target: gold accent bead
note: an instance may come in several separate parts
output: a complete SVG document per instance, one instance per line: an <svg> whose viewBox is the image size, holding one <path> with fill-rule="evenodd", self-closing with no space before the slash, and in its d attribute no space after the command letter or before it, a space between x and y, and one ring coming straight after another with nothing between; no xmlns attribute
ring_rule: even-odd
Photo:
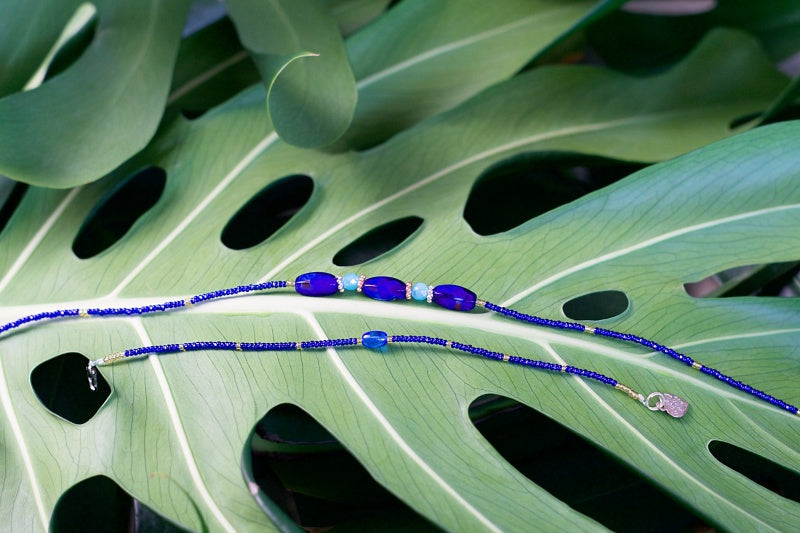
<svg viewBox="0 0 800 533"><path fill-rule="evenodd" d="M567 371L566 370L567 366L563 364L561 366L561 370L559 370L563 373Z"/></svg>
<svg viewBox="0 0 800 533"><path fill-rule="evenodd" d="M286 284L286 286L291 287L295 286L295 282L293 281L287 281Z"/></svg>
<svg viewBox="0 0 800 533"><path fill-rule="evenodd" d="M452 348L452 341L448 340L447 342L446 340L445 347L448 348Z"/></svg>
<svg viewBox="0 0 800 533"><path fill-rule="evenodd" d="M474 305L481 307L485 307L486 303L486 300L476 299L476 304Z"/></svg>
<svg viewBox="0 0 800 533"><path fill-rule="evenodd" d="M183 343L180 343L178 346L178 347L181 352L185 352L186 351L185 347Z"/></svg>
<svg viewBox="0 0 800 533"><path fill-rule="evenodd" d="M89 317L88 311L85 309L79 309L79 313L78 313L80 317L85 318Z"/></svg>
<svg viewBox="0 0 800 533"><path fill-rule="evenodd" d="M186 298L185 300L184 298L184 306L186 307L190 307L194 305L191 300L190 298Z"/></svg>
<svg viewBox="0 0 800 533"><path fill-rule="evenodd" d="M593 334L595 333L595 328L591 326L585 326L585 328L584 330L586 333Z"/></svg>
<svg viewBox="0 0 800 533"><path fill-rule="evenodd" d="M242 351L242 347L240 342L237 342L235 346L235 349L238 351Z"/></svg>
<svg viewBox="0 0 800 533"><path fill-rule="evenodd" d="M98 361L98 364L104 364L111 363L118 359L124 358L124 352L114 352L104 357Z"/></svg>
<svg viewBox="0 0 800 533"><path fill-rule="evenodd" d="M641 395L636 392L630 388L618 382L615 388L623 392L631 398L635 400L640 401Z"/></svg>
<svg viewBox="0 0 800 533"><path fill-rule="evenodd" d="M503 356L503 360L504 362L508 362L510 358L511 357L507 354L504 354Z"/></svg>
<svg viewBox="0 0 800 533"><path fill-rule="evenodd" d="M699 363L695 362L693 362L692 367L693 369L700 370L703 368L703 365Z"/></svg>

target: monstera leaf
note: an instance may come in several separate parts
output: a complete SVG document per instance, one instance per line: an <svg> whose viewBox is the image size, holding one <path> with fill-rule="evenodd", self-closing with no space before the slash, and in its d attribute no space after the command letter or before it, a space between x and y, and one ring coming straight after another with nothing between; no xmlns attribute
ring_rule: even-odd
<svg viewBox="0 0 800 533"><path fill-rule="evenodd" d="M68 192L30 188L0 237L0 317L3 323L44 309L118 307L183 297L207 290L319 270L391 275L406 280L466 285L487 299L543 316L564 319L564 303L599 290L624 292L629 306L600 324L655 339L790 402L798 403L800 326L797 300L760 298L693 300L683 285L732 266L797 260L800 199L797 160L798 122L768 126L727 139L731 121L767 106L785 84L748 38L734 32L717 32L675 69L649 78L633 78L593 67L545 67L514 77L364 153L307 151L284 143L267 126L264 88L254 87L192 122L179 118L131 161L103 180ZM287 290L227 299L148 317L67 319L23 327L0 338L1 465L0 519L12 530L46 529L59 496L80 481L101 473L163 515L193 530L289 530L290 521L241 475L242 456L256 422L275 405L300 406L343 443L376 480L433 523L450 530L602 529L602 525L574 510L512 468L473 426L466 412L475 398L494 393L527 404L620 458L707 519L727 529L788 530L800 524L798 506L720 464L707 449L710 440L730 443L800 471L800 420L664 357L605 339L523 325L484 312L458 313L414 302L382 303L352 294L308 299ZM680 421L650 411L613 390L580 378L544 373L426 347L393 346L385 353L351 349L253 354L209 352L161 356L102 368L113 392L92 419L78 426L48 412L31 387L31 370L65 352L78 352L92 358L138 345L205 340L274 341L357 336L369 329L444 337L500 351L592 368L645 393L657 390L689 398L691 409ZM463 217L471 189L481 176L532 153L569 153L645 163L675 157L498 234L478 235ZM299 211L265 242L228 247L222 237L246 204L263 190L279 197L280 183L314 183ZM84 242L111 211L105 207L143 172L164 186L133 197L142 214L119 241ZM337 267L333 258L364 234L410 216L423 221L402 243L363 264ZM481 206L490 218L504 209L503 202ZM86 387L83 380L62 387Z"/></svg>

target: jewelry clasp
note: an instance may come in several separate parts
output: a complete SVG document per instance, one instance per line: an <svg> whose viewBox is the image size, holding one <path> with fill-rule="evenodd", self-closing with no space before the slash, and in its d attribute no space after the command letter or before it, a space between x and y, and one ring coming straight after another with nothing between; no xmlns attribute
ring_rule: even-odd
<svg viewBox="0 0 800 533"><path fill-rule="evenodd" d="M89 386L92 391L97 391L97 374L95 361L90 361L87 365L86 372Z"/></svg>

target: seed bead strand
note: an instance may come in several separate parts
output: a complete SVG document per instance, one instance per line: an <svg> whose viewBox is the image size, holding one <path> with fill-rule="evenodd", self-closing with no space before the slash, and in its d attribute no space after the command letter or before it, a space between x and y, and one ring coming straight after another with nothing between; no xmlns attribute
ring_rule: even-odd
<svg viewBox="0 0 800 533"><path fill-rule="evenodd" d="M693 369L713 377L725 384L796 415L800 417L800 411L797 407L722 373L715 369L695 361L690 357L673 349L645 338L635 335L602 328L598 328L574 322L549 319L523 313L478 298L474 292L462 286L449 284L430 286L420 282L412 284L387 276L367 277L351 273L345 275L341 279L358 279L357 291L372 299L386 301L409 299L422 300L456 311L470 311L479 306L515 320L545 327L574 331L612 338L625 342L638 344L677 360ZM295 287L298 293L308 296L326 296L337 292L336 275L322 272L311 272L297 277ZM353 290L345 284L342 288L346 290Z"/></svg>
<svg viewBox="0 0 800 533"><path fill-rule="evenodd" d="M351 273L339 276L323 272L309 272L299 276L293 281L273 281L241 285L200 294L184 299L136 307L107 308L67 309L43 312L26 316L4 324L0 324L0 334L30 323L67 317L136 316L182 308L221 298L271 289L293 287L297 293L308 296L325 296L339 292L352 291L359 292L372 299L385 301L411 299L433 303L445 308L458 311L470 311L477 307L483 307L491 311L516 320L546 327L575 331L613 338L625 342L638 344L677 360L692 368L710 376L731 387L746 393L796 415L800 417L800 409L794 406L708 366L702 364L668 347L639 336L567 321L553 320L523 313L477 298L473 291L458 285L428 285L421 282L409 283L387 276L370 277Z"/></svg>
<svg viewBox="0 0 800 533"><path fill-rule="evenodd" d="M549 320L519 312L487 301L482 304L485 308L516 320L541 325L547 327L574 330L594 335L614 338L622 341L641 345L677 360L693 369L698 370L717 379L727 385L744 392L798 416L800 416L800 410L795 406L724 374L713 368L695 361L690 357L680 353L668 347L639 336L606 329L587 326L578 323Z"/></svg>
<svg viewBox="0 0 800 533"><path fill-rule="evenodd" d="M241 285L235 287L222 289L193 296L188 298L141 306L127 307L92 308L82 309L75 308L43 312L26 316L4 324L0 324L0 334L27 324L50 319L57 319L65 317L76 317L134 316L167 311L190 306L200 303L225 297L271 289L282 288L293 285L293 282L281 281L270 281L261 283Z"/></svg>
<svg viewBox="0 0 800 533"><path fill-rule="evenodd" d="M360 345L369 349L378 350L392 343L426 344L438 346L494 360L541 370L574 375L595 380L618 390L652 410L664 411L676 418L683 416L689 405L683 400L673 395L658 393L653 393L647 398L612 378L593 371L572 366L520 357L437 337L414 335L390 335L382 331L367 331L359 338L354 337L296 342L258 342L202 341L154 345L135 348L113 353L100 359L90 361L87 367L87 374L92 391L97 389L96 367L108 365L123 359L180 352L216 350L230 350L251 352L308 350ZM650 400L654 396L658 400L654 406Z"/></svg>

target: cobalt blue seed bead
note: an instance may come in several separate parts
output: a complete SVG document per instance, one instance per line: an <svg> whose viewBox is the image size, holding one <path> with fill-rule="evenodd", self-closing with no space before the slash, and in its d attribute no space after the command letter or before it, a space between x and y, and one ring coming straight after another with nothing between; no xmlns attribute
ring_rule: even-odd
<svg viewBox="0 0 800 533"><path fill-rule="evenodd" d="M379 276L375 277L367 278L362 286L362 293L372 299L382 301L389 301L401 299L405 299L406 289L406 284L402 281L396 278L385 276Z"/></svg>
<svg viewBox="0 0 800 533"><path fill-rule="evenodd" d="M306 296L314 296L314 297L331 295L338 292L338 282L336 278L333 274L322 272L310 272L302 274L295 279L295 289L297 293Z"/></svg>
<svg viewBox="0 0 800 533"><path fill-rule="evenodd" d="M467 288L457 285L446 284L433 287L432 297L432 301L437 304L448 309L460 311L469 311L474 308L477 300L476 294Z"/></svg>

